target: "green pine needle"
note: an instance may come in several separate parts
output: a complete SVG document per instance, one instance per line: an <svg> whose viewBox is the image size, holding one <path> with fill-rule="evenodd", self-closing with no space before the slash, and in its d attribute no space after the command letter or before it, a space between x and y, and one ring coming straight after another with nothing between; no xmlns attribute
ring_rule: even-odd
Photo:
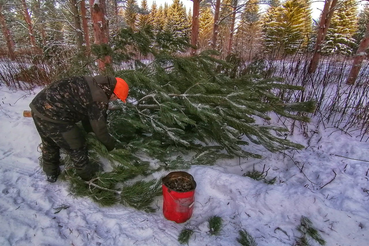
<svg viewBox="0 0 369 246"><path fill-rule="evenodd" d="M220 231L222 227L222 218L218 216L213 216L208 220L209 224L209 228L211 236L212 235L219 235Z"/></svg>
<svg viewBox="0 0 369 246"><path fill-rule="evenodd" d="M302 235L298 242L299 244L297 245L304 245L309 246L310 244L308 242L308 237L316 241L321 245L325 245L326 242L325 241L322 237L319 232L313 225L311 221L306 217L305 216L301 216L300 224L298 228L298 231L300 231Z"/></svg>
<svg viewBox="0 0 369 246"><path fill-rule="evenodd" d="M184 228L179 235L178 240L179 243L182 244L188 244L190 238L194 232L192 229L190 229Z"/></svg>
<svg viewBox="0 0 369 246"><path fill-rule="evenodd" d="M69 173L67 178L70 183L69 189L73 195L78 196L85 196L89 197L97 203L103 206L110 206L116 204L118 201L117 193L115 192L113 183L104 182L99 179L92 181L96 186L87 184L86 181L81 180L75 173Z"/></svg>
<svg viewBox="0 0 369 246"><path fill-rule="evenodd" d="M251 235L245 230L240 230L239 233L239 238L237 238L237 240L241 245L246 246L257 246L257 244Z"/></svg>
<svg viewBox="0 0 369 246"><path fill-rule="evenodd" d="M147 212L151 212L155 211L150 206L153 201L161 192L161 183L156 180L153 180L148 182L144 181L139 181L130 186L123 187L121 195L121 202L128 205L140 210L143 210Z"/></svg>

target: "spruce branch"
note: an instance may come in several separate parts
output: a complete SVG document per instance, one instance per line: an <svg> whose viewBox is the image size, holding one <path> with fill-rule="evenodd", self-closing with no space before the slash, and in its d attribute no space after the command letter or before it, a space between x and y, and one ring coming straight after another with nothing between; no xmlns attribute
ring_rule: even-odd
<svg viewBox="0 0 369 246"><path fill-rule="evenodd" d="M152 180L147 182L143 181L139 181L130 186L125 186L121 195L121 202L137 209L144 210L148 212L152 212L155 210L149 206L155 197L161 194L161 183L157 180Z"/></svg>

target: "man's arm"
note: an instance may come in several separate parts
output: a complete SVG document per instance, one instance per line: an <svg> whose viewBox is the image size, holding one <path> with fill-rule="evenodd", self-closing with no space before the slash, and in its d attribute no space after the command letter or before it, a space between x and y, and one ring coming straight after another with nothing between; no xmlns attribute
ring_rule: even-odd
<svg viewBox="0 0 369 246"><path fill-rule="evenodd" d="M101 143L105 145L108 150L109 151L113 150L116 144L116 140L109 134L106 119L106 110L107 106L105 103L101 102L93 102L90 106L88 112L89 120L91 127L97 138Z"/></svg>

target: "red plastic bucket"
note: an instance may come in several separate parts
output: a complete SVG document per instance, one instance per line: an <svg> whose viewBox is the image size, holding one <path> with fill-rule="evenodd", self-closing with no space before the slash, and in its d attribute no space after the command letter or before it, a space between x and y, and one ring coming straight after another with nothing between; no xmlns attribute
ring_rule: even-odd
<svg viewBox="0 0 369 246"><path fill-rule="evenodd" d="M193 211L195 201L194 196L196 185L196 183L192 175L191 175L186 172L179 171L177 172L172 172L163 178L162 179L163 201L163 213L165 218L169 220L173 221L177 223L182 223L186 221L191 218Z"/></svg>

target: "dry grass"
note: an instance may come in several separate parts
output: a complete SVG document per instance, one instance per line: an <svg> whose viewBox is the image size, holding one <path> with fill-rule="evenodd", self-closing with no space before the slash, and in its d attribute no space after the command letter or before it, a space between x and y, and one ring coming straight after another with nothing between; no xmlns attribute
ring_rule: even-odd
<svg viewBox="0 0 369 246"><path fill-rule="evenodd" d="M296 56L289 59L273 62L270 69L273 71L270 75L284 78L286 83L290 84L303 86L305 90L301 92L289 94L284 93L280 95L285 100L289 102L298 102L312 100L316 101L317 105L315 112L312 116L318 123L335 127L349 134L354 131L360 130L359 137L363 140L367 141L366 134L369 133L369 106L368 102L369 96L369 78L368 74L369 66L367 62L363 64L359 77L354 85L347 85L346 80L352 65L352 60L347 58L337 57L326 57L321 60L317 71L313 74L306 73L310 60L306 57Z"/></svg>

